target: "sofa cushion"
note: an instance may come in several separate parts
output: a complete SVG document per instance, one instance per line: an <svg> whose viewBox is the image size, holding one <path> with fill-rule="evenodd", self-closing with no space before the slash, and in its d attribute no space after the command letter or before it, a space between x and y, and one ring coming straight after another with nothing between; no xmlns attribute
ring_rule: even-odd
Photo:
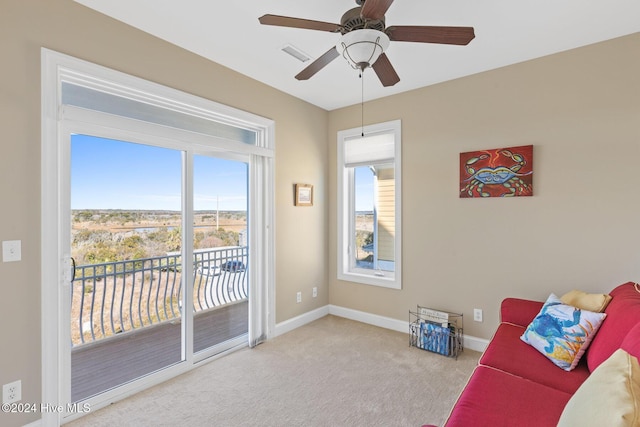
<svg viewBox="0 0 640 427"><path fill-rule="evenodd" d="M572 306L585 310L596 312L604 312L611 299L611 296L607 294L602 294L588 293L578 290L573 290L563 295L560 299L563 303Z"/></svg>
<svg viewBox="0 0 640 427"><path fill-rule="evenodd" d="M636 358L640 359L640 318L638 323L628 332L623 341L620 347Z"/></svg>
<svg viewBox="0 0 640 427"><path fill-rule="evenodd" d="M539 312L543 304L542 302L538 301L527 300L516 298L505 298L501 304L501 322L514 324L520 326L527 327Z"/></svg>
<svg viewBox="0 0 640 427"><path fill-rule="evenodd" d="M525 327L502 323L498 327L494 335L480 359L479 364L495 368L530 380L571 394L575 392L578 388L590 375L585 361L580 362L574 370L567 372L561 371L539 352L529 345L520 340L520 336L525 332Z"/></svg>
<svg viewBox="0 0 640 427"><path fill-rule="evenodd" d="M495 427L509 427L514 426L525 427L556 426L563 409L570 398L570 394L485 366L477 366L463 392L459 397L445 425L449 427L467 427L471 426L478 427L488 426Z"/></svg>
<svg viewBox="0 0 640 427"><path fill-rule="evenodd" d="M632 282L628 282L615 288L610 293L612 299L605 311L607 317L586 353L586 357L589 369L593 372L599 365L607 359L620 347L623 340L628 333L634 326L640 322L640 287Z"/></svg>
<svg viewBox="0 0 640 427"><path fill-rule="evenodd" d="M637 359L621 348L617 350L605 361L600 365L577 391L568 402L559 420L558 427L567 427L589 425L620 427L636 427L640 425L640 366Z"/></svg>
<svg viewBox="0 0 640 427"><path fill-rule="evenodd" d="M606 314L602 313L596 313L563 304L556 295L551 294L543 306L540 312L527 328L521 338L539 351L556 365L567 371L573 370L598 330Z"/></svg>

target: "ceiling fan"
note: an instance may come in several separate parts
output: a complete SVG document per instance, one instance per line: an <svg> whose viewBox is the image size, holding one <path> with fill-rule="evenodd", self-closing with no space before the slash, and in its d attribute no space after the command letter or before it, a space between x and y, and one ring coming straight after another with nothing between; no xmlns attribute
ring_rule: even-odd
<svg viewBox="0 0 640 427"><path fill-rule="evenodd" d="M260 24L324 31L342 34L340 42L318 58L294 77L299 80L307 80L336 58L342 54L353 67L362 70L368 67L372 67L384 87L392 86L401 80L384 52L391 41L467 45L475 36L473 27L429 26L385 26L385 14L394 0L355 0L359 6L349 10L342 16L340 24L283 16L267 14L259 18Z"/></svg>

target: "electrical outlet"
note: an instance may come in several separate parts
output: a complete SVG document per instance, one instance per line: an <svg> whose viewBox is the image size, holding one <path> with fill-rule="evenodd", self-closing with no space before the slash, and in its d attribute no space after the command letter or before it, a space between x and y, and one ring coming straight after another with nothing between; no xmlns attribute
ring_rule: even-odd
<svg viewBox="0 0 640 427"><path fill-rule="evenodd" d="M21 394L21 380L3 385L3 404L10 403L18 402L22 399Z"/></svg>
<svg viewBox="0 0 640 427"><path fill-rule="evenodd" d="M12 262L21 260L21 240L16 240L12 241L2 241L2 262Z"/></svg>
<svg viewBox="0 0 640 427"><path fill-rule="evenodd" d="M482 309L474 309L474 321L478 322L482 322L483 320L483 314Z"/></svg>
<svg viewBox="0 0 640 427"><path fill-rule="evenodd" d="M298 291L300 292L297 292L296 297L296 301L297 303L301 303L302 301L302 292Z"/></svg>
<svg viewBox="0 0 640 427"><path fill-rule="evenodd" d="M312 292L312 297L315 298L316 298L318 294L318 290L317 287L313 287Z"/></svg>

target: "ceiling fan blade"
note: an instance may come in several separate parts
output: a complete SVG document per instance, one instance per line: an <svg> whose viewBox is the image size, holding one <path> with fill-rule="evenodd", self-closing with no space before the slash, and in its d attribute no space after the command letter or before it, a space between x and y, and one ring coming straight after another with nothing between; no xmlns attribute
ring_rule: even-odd
<svg viewBox="0 0 640 427"><path fill-rule="evenodd" d="M291 17L267 14L259 18L259 22L264 25L269 25L295 28L316 30L332 32L340 32L341 29L341 25L332 23Z"/></svg>
<svg viewBox="0 0 640 427"><path fill-rule="evenodd" d="M384 87L392 86L399 82L400 79L385 53L380 55L380 56L372 66L373 69L383 85Z"/></svg>
<svg viewBox="0 0 640 427"><path fill-rule="evenodd" d="M336 47L334 46L295 76L296 79L301 80L306 80L310 78L336 58L340 55L339 54Z"/></svg>
<svg viewBox="0 0 640 427"><path fill-rule="evenodd" d="M372 20L378 20L382 19L389 8L393 2L393 0L365 0L363 7L362 5L361 16L364 18Z"/></svg>
<svg viewBox="0 0 640 427"><path fill-rule="evenodd" d="M385 31L391 41L398 41L445 44L462 45L467 45L475 36L473 27L452 27L430 26L390 26Z"/></svg>

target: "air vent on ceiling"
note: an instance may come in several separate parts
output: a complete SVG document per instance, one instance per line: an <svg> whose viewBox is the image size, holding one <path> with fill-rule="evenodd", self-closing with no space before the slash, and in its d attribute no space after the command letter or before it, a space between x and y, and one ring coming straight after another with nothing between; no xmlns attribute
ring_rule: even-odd
<svg viewBox="0 0 640 427"><path fill-rule="evenodd" d="M310 61L310 57L299 49L290 44L286 44L281 50L286 53L292 56L302 62Z"/></svg>

